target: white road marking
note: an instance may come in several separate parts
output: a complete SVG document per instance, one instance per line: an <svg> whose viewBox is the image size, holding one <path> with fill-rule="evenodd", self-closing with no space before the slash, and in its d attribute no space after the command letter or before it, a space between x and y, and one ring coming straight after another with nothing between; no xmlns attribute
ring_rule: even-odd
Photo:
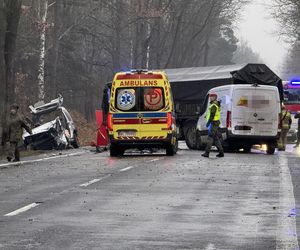
<svg viewBox="0 0 300 250"><path fill-rule="evenodd" d="M204 249L207 250L216 250L215 245L210 243L211 244L207 244L209 245Z"/></svg>
<svg viewBox="0 0 300 250"><path fill-rule="evenodd" d="M133 168L132 166L128 167L127 167L120 170L120 172L128 171L129 170Z"/></svg>
<svg viewBox="0 0 300 250"><path fill-rule="evenodd" d="M32 163L44 161L51 160L51 159L64 158L66 157L78 155L84 153L84 151L80 151L82 152L78 152L64 155L60 155L49 157L33 160L23 161L17 162L13 162L4 164L0 164L0 168L3 167L17 165L15 166L20 165L27 163Z"/></svg>
<svg viewBox="0 0 300 250"><path fill-rule="evenodd" d="M86 187L90 185L98 182L102 180L103 179L96 179L92 180L86 183L81 184L80 187Z"/></svg>
<svg viewBox="0 0 300 250"><path fill-rule="evenodd" d="M20 214L40 205L40 203L34 203L30 204L14 211L10 213L3 215L9 217L11 216L14 216Z"/></svg>
<svg viewBox="0 0 300 250"><path fill-rule="evenodd" d="M294 193L291 175L288 165L288 161L286 156L282 155L279 160L280 168L280 188L279 192L280 200L280 214L278 220L277 232L276 239L276 249L299 249L296 226L296 209Z"/></svg>
<svg viewBox="0 0 300 250"><path fill-rule="evenodd" d="M156 158L152 160L149 161L151 162L155 162L160 160L160 158Z"/></svg>

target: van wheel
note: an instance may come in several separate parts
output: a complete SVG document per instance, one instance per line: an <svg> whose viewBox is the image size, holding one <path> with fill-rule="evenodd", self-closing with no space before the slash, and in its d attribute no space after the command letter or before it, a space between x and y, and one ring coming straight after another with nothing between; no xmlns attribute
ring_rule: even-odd
<svg viewBox="0 0 300 250"><path fill-rule="evenodd" d="M166 155L169 156L173 156L177 153L178 147L178 142L177 139L175 145L169 144L166 149Z"/></svg>
<svg viewBox="0 0 300 250"><path fill-rule="evenodd" d="M247 147L243 147L243 152L246 153L250 153L252 148L252 146L245 146Z"/></svg>
<svg viewBox="0 0 300 250"><path fill-rule="evenodd" d="M267 151L266 151L268 155L273 155L275 153L276 145L274 144L268 144L267 147Z"/></svg>
<svg viewBox="0 0 300 250"><path fill-rule="evenodd" d="M189 149L197 149L197 145L196 128L196 124L194 123L189 123L185 128L185 137L186 145L187 145Z"/></svg>
<svg viewBox="0 0 300 250"><path fill-rule="evenodd" d="M114 144L110 145L110 155L111 157L115 157L122 156L124 153L125 149L121 148L117 145L112 145Z"/></svg>

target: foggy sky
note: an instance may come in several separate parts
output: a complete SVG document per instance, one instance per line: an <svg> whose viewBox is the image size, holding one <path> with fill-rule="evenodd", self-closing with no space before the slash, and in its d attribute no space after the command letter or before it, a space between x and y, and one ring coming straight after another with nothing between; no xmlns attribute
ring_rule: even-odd
<svg viewBox="0 0 300 250"><path fill-rule="evenodd" d="M236 36L241 39L246 40L252 49L259 54L265 63L273 70L278 74L282 73L281 72L281 66L286 54L287 54L288 46L283 40L277 33L280 29L278 22L272 18L271 13L270 6L272 6L273 0L253 0L248 6L244 8L242 14L236 24Z"/></svg>

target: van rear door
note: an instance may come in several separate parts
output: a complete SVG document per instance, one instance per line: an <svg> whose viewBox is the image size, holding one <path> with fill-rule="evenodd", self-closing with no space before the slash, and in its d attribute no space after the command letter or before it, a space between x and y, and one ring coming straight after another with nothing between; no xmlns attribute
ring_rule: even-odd
<svg viewBox="0 0 300 250"><path fill-rule="evenodd" d="M235 88L233 93L232 114L232 133L236 135L266 136L276 136L278 131L278 116L280 107L279 100L279 96L278 91L276 87L264 86L256 86L240 86Z"/></svg>

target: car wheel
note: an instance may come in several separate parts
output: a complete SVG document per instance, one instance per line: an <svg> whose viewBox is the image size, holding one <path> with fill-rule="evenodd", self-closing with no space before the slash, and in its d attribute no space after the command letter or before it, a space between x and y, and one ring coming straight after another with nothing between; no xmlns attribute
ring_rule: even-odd
<svg viewBox="0 0 300 250"><path fill-rule="evenodd" d="M74 141L72 142L72 146L77 149L78 147L79 149L80 145L78 137L76 133L74 133Z"/></svg>

